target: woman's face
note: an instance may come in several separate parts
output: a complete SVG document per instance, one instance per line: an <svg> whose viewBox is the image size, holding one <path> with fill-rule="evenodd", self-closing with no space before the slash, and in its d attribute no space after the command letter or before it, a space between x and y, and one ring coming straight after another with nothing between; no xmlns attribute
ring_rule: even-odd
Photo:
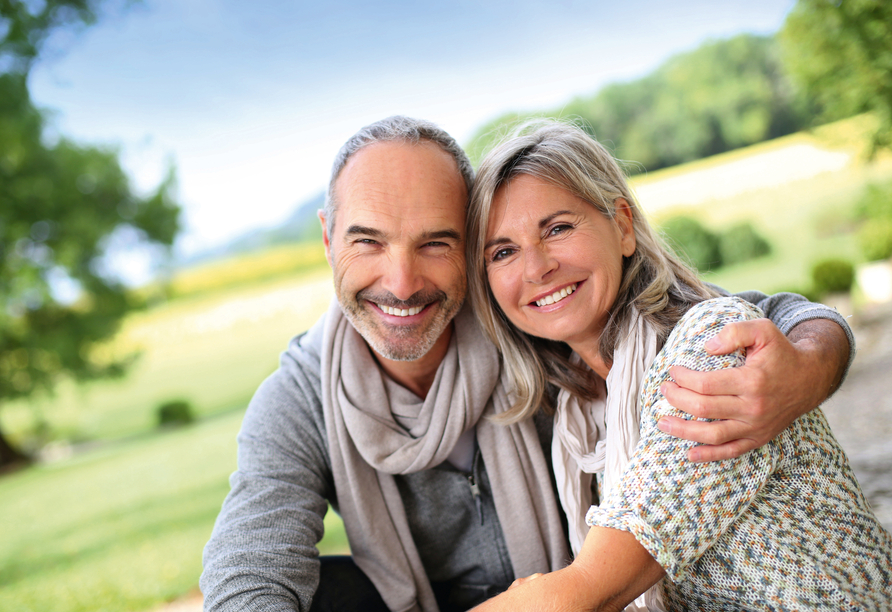
<svg viewBox="0 0 892 612"><path fill-rule="evenodd" d="M561 188L529 175L518 175L496 192L489 216L484 253L488 280L496 300L511 322L525 332L535 336L565 342L582 354L581 347L596 345L606 323L609 309L615 301L621 281L622 257L634 254L635 242L630 209L624 199L616 201L617 214L614 220L607 218L592 205Z"/></svg>

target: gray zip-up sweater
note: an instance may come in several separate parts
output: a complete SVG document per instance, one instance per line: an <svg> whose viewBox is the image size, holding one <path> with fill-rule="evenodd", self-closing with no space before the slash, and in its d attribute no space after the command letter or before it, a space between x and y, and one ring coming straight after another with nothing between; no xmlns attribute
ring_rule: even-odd
<svg viewBox="0 0 892 612"><path fill-rule="evenodd" d="M321 355L323 319L306 333L292 340L281 357L279 369L262 384L249 405L238 439L238 469L230 479L231 487L204 553L204 570L200 582L206 610L225 611L265 610L308 610L318 583L319 569L317 545L323 534L323 520L328 503L337 508L321 402ZM397 478L411 531L430 580L456 590L503 589L515 578L493 502L485 467L478 455L471 475L446 465ZM837 321L847 333L853 357L855 338L838 312L789 293L769 297L754 291L738 295L759 306L784 334L802 321L819 318ZM546 457L550 457L551 419L536 420Z"/></svg>

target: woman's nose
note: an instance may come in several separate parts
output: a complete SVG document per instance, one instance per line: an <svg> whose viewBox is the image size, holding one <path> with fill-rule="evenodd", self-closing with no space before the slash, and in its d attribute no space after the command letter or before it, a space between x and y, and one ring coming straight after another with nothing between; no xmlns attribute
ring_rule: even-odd
<svg viewBox="0 0 892 612"><path fill-rule="evenodd" d="M557 267L557 261L549 254L548 250L540 246L525 248L524 255L524 281L534 283L542 282L546 280L550 273L554 271Z"/></svg>

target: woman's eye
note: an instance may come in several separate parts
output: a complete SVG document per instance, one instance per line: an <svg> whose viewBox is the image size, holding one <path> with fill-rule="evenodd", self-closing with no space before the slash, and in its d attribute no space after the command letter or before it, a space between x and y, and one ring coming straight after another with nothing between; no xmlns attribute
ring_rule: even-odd
<svg viewBox="0 0 892 612"><path fill-rule="evenodd" d="M561 234L573 228L568 224L561 224L555 226L549 231L549 235L556 235Z"/></svg>
<svg viewBox="0 0 892 612"><path fill-rule="evenodd" d="M509 256L513 253L513 250L508 248L502 248L494 251L491 257L491 261L495 262L503 259Z"/></svg>

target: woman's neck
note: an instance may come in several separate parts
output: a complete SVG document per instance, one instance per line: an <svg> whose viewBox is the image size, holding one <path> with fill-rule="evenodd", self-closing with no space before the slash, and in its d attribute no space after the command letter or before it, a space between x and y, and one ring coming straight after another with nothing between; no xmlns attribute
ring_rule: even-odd
<svg viewBox="0 0 892 612"><path fill-rule="evenodd" d="M583 361L601 378L606 380L609 373L612 362L606 362L601 355L599 348L600 343L599 338L594 341L587 343L576 343L570 344L571 349L578 354Z"/></svg>

